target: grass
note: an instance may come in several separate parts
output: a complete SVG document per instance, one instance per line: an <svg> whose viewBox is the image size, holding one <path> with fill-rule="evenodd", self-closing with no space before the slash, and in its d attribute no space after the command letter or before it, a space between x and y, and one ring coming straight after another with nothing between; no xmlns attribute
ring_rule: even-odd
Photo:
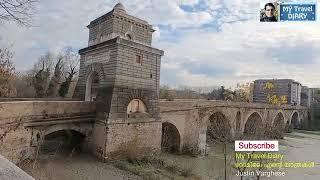
<svg viewBox="0 0 320 180"><path fill-rule="evenodd" d="M149 157L144 157L144 158L132 160L132 159L128 160L114 161L114 166L118 168L123 170L128 171L136 175L143 177L143 179L157 180L158 179L189 179L187 178L194 179L201 179L192 173L192 169L188 168L183 168L174 163L167 162L164 160L159 158Z"/></svg>
<svg viewBox="0 0 320 180"><path fill-rule="evenodd" d="M113 153L112 157L119 157L115 159L122 159L120 160L116 160L111 163L118 168L123 170L128 171L136 175L140 176L144 179L157 180L162 180L169 179L167 180L178 179L186 179L190 178L193 179L197 179L192 172L192 164L183 165L183 167L179 166L176 162L171 162L162 158L156 158L156 154L154 154L152 149L147 149L143 148L143 145L139 143L138 138L132 138L132 140L128 142L124 143L120 145L118 151Z"/></svg>

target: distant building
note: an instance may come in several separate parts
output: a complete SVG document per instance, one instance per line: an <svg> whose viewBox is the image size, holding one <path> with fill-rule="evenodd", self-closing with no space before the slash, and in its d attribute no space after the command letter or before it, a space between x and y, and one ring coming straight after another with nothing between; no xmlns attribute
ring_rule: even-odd
<svg viewBox="0 0 320 180"><path fill-rule="evenodd" d="M300 105L301 103L301 91L302 87L300 83L291 79L260 79L254 81L253 94L253 102L261 103L280 104L285 104Z"/></svg>
<svg viewBox="0 0 320 180"><path fill-rule="evenodd" d="M311 94L311 105L314 103L319 103L320 101L319 96L320 92L320 88L310 88Z"/></svg>
<svg viewBox="0 0 320 180"><path fill-rule="evenodd" d="M301 95L301 105L304 106L310 107L313 99L312 93L312 89L306 86L302 86Z"/></svg>

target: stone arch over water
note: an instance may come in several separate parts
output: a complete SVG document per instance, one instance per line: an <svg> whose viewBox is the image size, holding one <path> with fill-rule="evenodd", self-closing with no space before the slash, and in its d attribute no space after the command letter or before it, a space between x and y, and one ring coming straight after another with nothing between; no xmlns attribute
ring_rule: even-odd
<svg viewBox="0 0 320 180"><path fill-rule="evenodd" d="M231 126L228 120L223 113L219 112L214 112L209 118L209 120L206 133L206 140L207 144L209 143L230 141L231 140L231 136L230 129L231 131Z"/></svg>
<svg viewBox="0 0 320 180"><path fill-rule="evenodd" d="M248 118L245 124L244 130L243 134L244 138L252 138L259 139L262 135L263 126L263 122L262 117L258 114L260 113L254 112Z"/></svg>
<svg viewBox="0 0 320 180"><path fill-rule="evenodd" d="M275 117L273 121L272 130L273 128L272 134L268 135L268 136L272 138L277 139L283 138L283 135L285 130L285 126L284 117L283 113L279 112Z"/></svg>
<svg viewBox="0 0 320 180"><path fill-rule="evenodd" d="M294 112L291 117L291 128L296 129L300 128L300 123L299 116L298 112Z"/></svg>
<svg viewBox="0 0 320 180"><path fill-rule="evenodd" d="M163 124L162 122L162 133L161 146L161 150L164 152L174 153L178 153L180 151L180 147L181 137L179 132L175 125L172 124L168 122L164 122Z"/></svg>
<svg viewBox="0 0 320 180"><path fill-rule="evenodd" d="M80 152L81 150L86 137L86 135L78 131L71 129L63 129L51 132L50 132L44 135L41 141L42 141L40 146L39 146L41 154L48 154L67 153Z"/></svg>

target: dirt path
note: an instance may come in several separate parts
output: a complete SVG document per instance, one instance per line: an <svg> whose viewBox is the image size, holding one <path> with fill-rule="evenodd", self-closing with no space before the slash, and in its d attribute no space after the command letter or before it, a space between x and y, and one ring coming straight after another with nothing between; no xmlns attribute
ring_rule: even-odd
<svg viewBox="0 0 320 180"><path fill-rule="evenodd" d="M21 166L21 168L37 180L125 180L130 179L135 180L142 179L127 172L120 170L114 167L109 164L100 162L94 157L90 155L86 154L80 154L73 157L69 157L61 156L53 158L41 158L36 165L35 169L32 168L33 163Z"/></svg>

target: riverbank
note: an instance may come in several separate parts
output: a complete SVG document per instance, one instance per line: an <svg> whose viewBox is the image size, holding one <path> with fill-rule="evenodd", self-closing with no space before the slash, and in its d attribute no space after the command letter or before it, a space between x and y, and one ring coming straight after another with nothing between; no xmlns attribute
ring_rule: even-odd
<svg viewBox="0 0 320 180"><path fill-rule="evenodd" d="M38 180L129 180L141 180L142 178L131 173L126 171L121 170L107 163L103 163L91 155L81 153L83 154L77 154L71 157L56 155L53 159L53 157L40 158L33 169L33 162L29 163L22 164L20 167L26 172L33 177Z"/></svg>

